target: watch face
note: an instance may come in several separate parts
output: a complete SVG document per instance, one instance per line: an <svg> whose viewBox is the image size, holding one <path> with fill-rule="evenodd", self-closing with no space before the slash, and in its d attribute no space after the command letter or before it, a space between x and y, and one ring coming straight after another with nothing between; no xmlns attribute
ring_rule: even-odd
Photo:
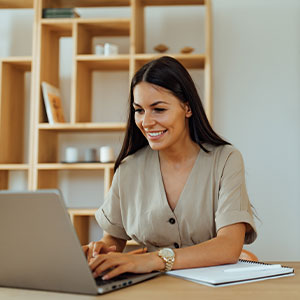
<svg viewBox="0 0 300 300"><path fill-rule="evenodd" d="M165 258L174 257L174 253L172 249L168 248L163 248L161 251L162 256L167 257Z"/></svg>

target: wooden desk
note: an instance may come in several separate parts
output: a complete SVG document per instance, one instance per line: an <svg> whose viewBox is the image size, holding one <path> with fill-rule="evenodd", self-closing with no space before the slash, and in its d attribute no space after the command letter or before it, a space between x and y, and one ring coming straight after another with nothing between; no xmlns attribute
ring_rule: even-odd
<svg viewBox="0 0 300 300"><path fill-rule="evenodd" d="M20 289L0 288L0 299L7 300L13 299L32 300L48 299L63 300L90 300L95 299L112 300L156 300L164 299L179 300L186 299L191 300L195 299L224 300L233 300L237 299L248 300L300 300L300 262L293 262L283 264L294 268L296 275L291 277L281 278L232 286L214 288L198 284L184 280L164 275L136 285L103 295L95 296L90 296L28 290Z"/></svg>

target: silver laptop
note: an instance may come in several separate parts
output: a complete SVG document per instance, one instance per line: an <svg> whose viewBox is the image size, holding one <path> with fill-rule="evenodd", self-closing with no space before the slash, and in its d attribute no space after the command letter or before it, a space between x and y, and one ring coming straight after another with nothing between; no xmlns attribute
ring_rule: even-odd
<svg viewBox="0 0 300 300"><path fill-rule="evenodd" d="M125 274L108 281L104 281L100 278L94 279L91 272L67 212L65 208L61 193L57 190L41 190L34 192L23 192L1 191L0 196L0 286L34 289L87 294L101 294L131 285L159 275L159 271L148 274Z"/></svg>

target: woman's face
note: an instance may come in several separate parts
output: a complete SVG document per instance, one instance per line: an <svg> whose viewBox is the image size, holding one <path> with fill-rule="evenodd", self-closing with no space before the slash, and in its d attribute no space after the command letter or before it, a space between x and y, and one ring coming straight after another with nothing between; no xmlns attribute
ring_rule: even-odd
<svg viewBox="0 0 300 300"><path fill-rule="evenodd" d="M184 141L190 138L188 124L188 119L192 114L188 105L183 103L168 90L150 83L142 82L135 86L133 91L134 97L134 101L133 105L135 112L135 120L136 124L148 141L151 148L155 150L163 150L172 149L178 145L180 146L184 145Z"/></svg>

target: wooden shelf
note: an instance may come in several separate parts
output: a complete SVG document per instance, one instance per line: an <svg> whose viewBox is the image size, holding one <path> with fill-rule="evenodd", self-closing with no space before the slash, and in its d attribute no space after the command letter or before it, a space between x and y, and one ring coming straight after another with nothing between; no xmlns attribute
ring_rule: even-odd
<svg viewBox="0 0 300 300"><path fill-rule="evenodd" d="M76 60L81 63L85 64L86 67L90 70L129 70L130 56L128 55L118 55L110 56L88 55L77 55Z"/></svg>
<svg viewBox="0 0 300 300"><path fill-rule="evenodd" d="M0 170L27 170L29 169L29 165L27 164L0 164Z"/></svg>
<svg viewBox="0 0 300 300"><path fill-rule="evenodd" d="M114 163L102 163L98 162L100 163L46 163L38 164L37 168L40 170L103 170L109 168L109 169L113 169L114 165Z"/></svg>
<svg viewBox="0 0 300 300"><path fill-rule="evenodd" d="M126 6L130 6L130 0L49 0L45 2L44 8L53 8L51 7L59 8L80 7L116 7L121 6L119 7Z"/></svg>
<svg viewBox="0 0 300 300"><path fill-rule="evenodd" d="M120 131L124 131L126 127L126 123L77 123L73 124L67 123L63 123L59 124L51 125L48 123L40 123L38 126L39 130L55 131L62 132L107 132Z"/></svg>
<svg viewBox="0 0 300 300"><path fill-rule="evenodd" d="M97 211L96 207L95 209L85 208L69 208L68 211L69 214L75 216L94 216L96 211Z"/></svg>
<svg viewBox="0 0 300 300"><path fill-rule="evenodd" d="M185 5L203 5L205 4L205 0L142 0L143 5L146 6L168 6Z"/></svg>
<svg viewBox="0 0 300 300"><path fill-rule="evenodd" d="M42 27L45 29L47 29L56 33L57 34L59 34L58 37L67 37L72 36L73 24L74 24L76 19L67 18L65 19L62 18L54 19L51 18L47 19L46 18L41 20Z"/></svg>
<svg viewBox="0 0 300 300"><path fill-rule="evenodd" d="M72 31L73 24L78 24L81 28L86 30L90 32L90 33L94 35L105 36L130 36L130 19L126 18L110 19L92 19L70 18L44 18L40 21L43 26L47 26L52 29L59 32L69 30L67 31Z"/></svg>
<svg viewBox="0 0 300 300"><path fill-rule="evenodd" d="M134 55L135 61L139 64L137 65L142 65L153 60L165 55L171 56L180 61L186 68L193 69L203 69L205 66L205 55L201 54L136 54Z"/></svg>
<svg viewBox="0 0 300 300"><path fill-rule="evenodd" d="M0 0L0 9L12 9L29 8L33 8L33 4L34 0Z"/></svg>
<svg viewBox="0 0 300 300"><path fill-rule="evenodd" d="M4 63L10 64L15 68L22 71L31 71L32 59L32 57L24 56L17 56L13 57L9 57L1 59L1 62Z"/></svg>

